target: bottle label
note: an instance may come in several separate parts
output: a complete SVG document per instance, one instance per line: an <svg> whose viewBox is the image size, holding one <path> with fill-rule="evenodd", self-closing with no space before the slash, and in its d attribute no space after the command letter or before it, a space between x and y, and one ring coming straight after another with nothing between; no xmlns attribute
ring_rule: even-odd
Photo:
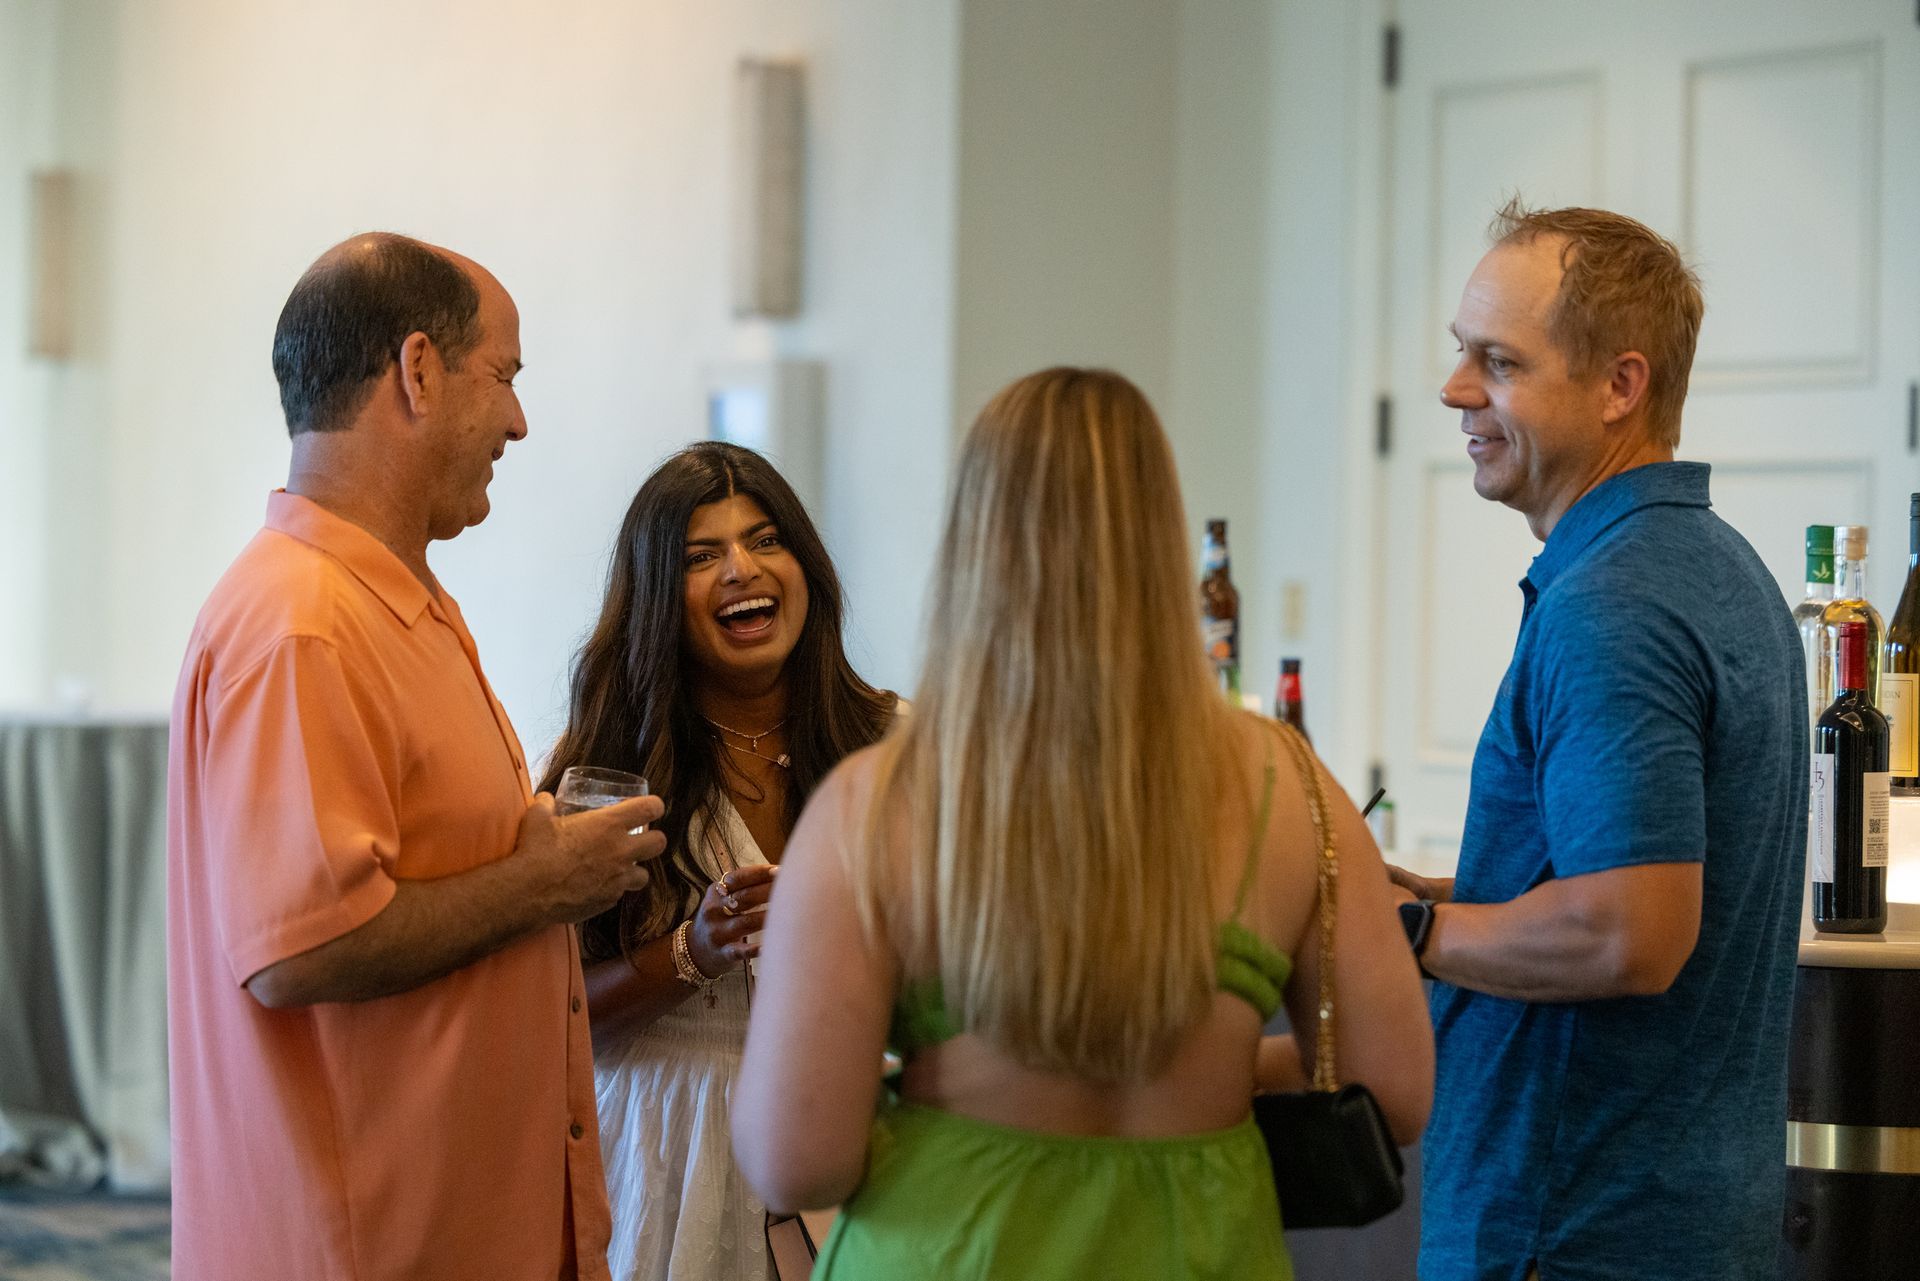
<svg viewBox="0 0 1920 1281"><path fill-rule="evenodd" d="M1283 673L1280 680L1280 696L1283 703L1298 703L1302 701L1301 677L1298 673Z"/></svg>
<svg viewBox="0 0 1920 1281"><path fill-rule="evenodd" d="M1920 673L1894 673L1882 669L1879 708L1889 721L1889 769L1893 776L1904 778L1920 777Z"/></svg>
<svg viewBox="0 0 1920 1281"><path fill-rule="evenodd" d="M1867 868L1884 868L1888 866L1890 800L1889 789L1890 774L1886 772L1863 773L1862 834L1861 866Z"/></svg>
<svg viewBox="0 0 1920 1281"><path fill-rule="evenodd" d="M1227 568L1229 560L1225 544L1209 540L1204 544L1203 559L1203 570L1208 573Z"/></svg>
<svg viewBox="0 0 1920 1281"><path fill-rule="evenodd" d="M1808 583L1830 584L1834 582L1834 562L1831 556L1811 556L1806 557L1806 579Z"/></svg>
<svg viewBox="0 0 1920 1281"><path fill-rule="evenodd" d="M1830 885L1834 880L1835 801L1836 759L1833 753L1814 753L1811 757L1809 822L1807 858L1811 881Z"/></svg>
<svg viewBox="0 0 1920 1281"><path fill-rule="evenodd" d="M1209 660L1217 666L1237 661L1237 622L1232 619L1205 619L1202 626L1203 640Z"/></svg>

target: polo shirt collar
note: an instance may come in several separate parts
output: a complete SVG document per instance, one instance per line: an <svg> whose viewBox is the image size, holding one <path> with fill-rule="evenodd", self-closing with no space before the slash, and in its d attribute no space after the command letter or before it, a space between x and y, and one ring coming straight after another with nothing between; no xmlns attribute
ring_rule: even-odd
<svg viewBox="0 0 1920 1281"><path fill-rule="evenodd" d="M379 598L406 627L412 627L429 605L432 594L400 560L394 552L365 529L333 513L309 499L281 490L270 493L265 526L294 538L334 557Z"/></svg>
<svg viewBox="0 0 1920 1281"><path fill-rule="evenodd" d="M1575 563L1604 531L1639 509L1663 505L1710 508L1708 463L1671 461L1643 465L1611 476L1577 500L1558 522L1529 568L1527 580L1535 590L1544 590L1557 575Z"/></svg>

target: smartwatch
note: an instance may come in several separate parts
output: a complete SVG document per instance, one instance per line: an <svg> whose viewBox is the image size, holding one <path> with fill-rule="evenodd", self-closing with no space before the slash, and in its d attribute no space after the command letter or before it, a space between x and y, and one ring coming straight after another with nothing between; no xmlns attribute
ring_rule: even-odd
<svg viewBox="0 0 1920 1281"><path fill-rule="evenodd" d="M1413 955L1417 959L1422 956L1429 938L1434 917L1435 904L1432 900L1420 899L1400 903L1398 907L1401 922Z"/></svg>

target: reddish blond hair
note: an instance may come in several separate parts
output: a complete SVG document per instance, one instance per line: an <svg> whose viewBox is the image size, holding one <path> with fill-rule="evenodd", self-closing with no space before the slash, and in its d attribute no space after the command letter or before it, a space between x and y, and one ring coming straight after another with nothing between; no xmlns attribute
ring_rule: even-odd
<svg viewBox="0 0 1920 1281"><path fill-rule="evenodd" d="M1567 358L1574 376L1592 378L1614 357L1635 350L1646 358L1650 371L1646 402L1650 429L1655 441L1673 449L1679 443L1682 410L1705 304L1697 276L1685 263L1677 247L1638 221L1610 211L1582 208L1529 210L1516 195L1497 212L1490 227L1495 246L1529 244L1542 237L1560 238L1563 276L1548 319L1548 336Z"/></svg>

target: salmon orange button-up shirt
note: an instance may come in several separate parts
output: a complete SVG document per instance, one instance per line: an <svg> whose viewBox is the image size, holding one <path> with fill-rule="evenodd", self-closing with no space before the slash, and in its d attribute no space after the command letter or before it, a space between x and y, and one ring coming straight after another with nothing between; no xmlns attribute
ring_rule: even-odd
<svg viewBox="0 0 1920 1281"><path fill-rule="evenodd" d="M242 985L261 969L349 933L388 905L397 881L452 876L508 855L531 792L523 753L452 599L434 595L375 537L307 500L278 491L269 500L267 522L211 593L188 646L173 711L169 777L169 1011L173 1137L173 1275L191 1281L391 1281L604 1278L609 1223L599 1151L584 991L571 927L553 926L414 991L373 1000L269 1010Z"/></svg>

